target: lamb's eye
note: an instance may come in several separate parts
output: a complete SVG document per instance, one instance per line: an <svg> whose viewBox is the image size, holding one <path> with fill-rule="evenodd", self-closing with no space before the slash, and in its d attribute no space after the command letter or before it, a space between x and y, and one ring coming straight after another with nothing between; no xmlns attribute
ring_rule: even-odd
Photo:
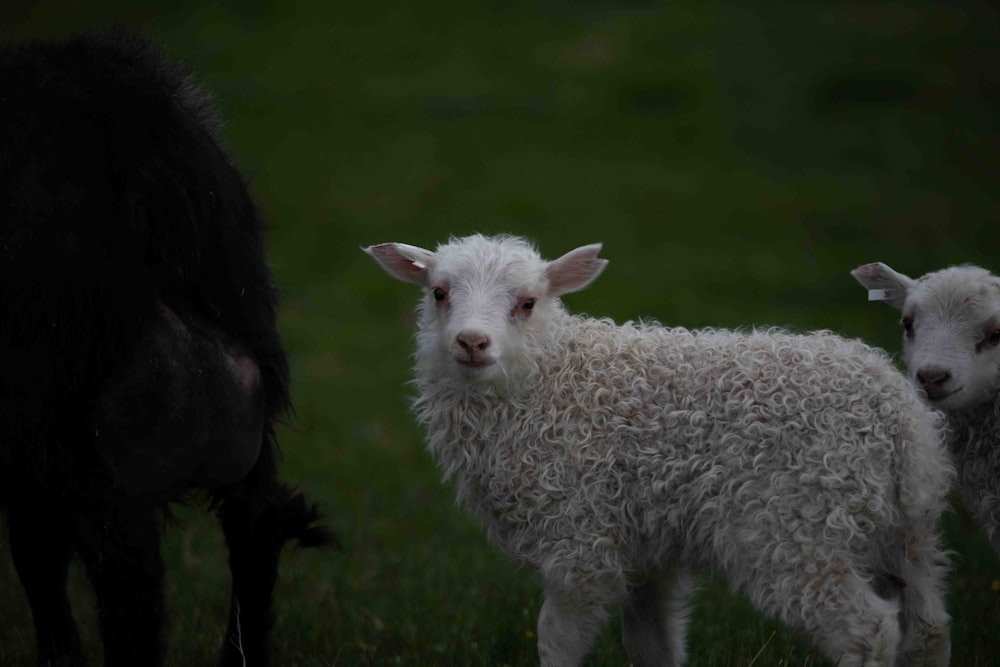
<svg viewBox="0 0 1000 667"><path fill-rule="evenodd" d="M991 346L997 346L1000 342L1000 329L996 329L989 333L986 339L987 344Z"/></svg>
<svg viewBox="0 0 1000 667"><path fill-rule="evenodd" d="M536 298L532 297L522 297L517 300L516 305L511 314L512 316L516 316L520 315L521 317L526 319L531 315L536 303Z"/></svg>
<svg viewBox="0 0 1000 667"><path fill-rule="evenodd" d="M912 337L913 333L913 318L908 316L903 318L901 322L905 332L907 335Z"/></svg>
<svg viewBox="0 0 1000 667"><path fill-rule="evenodd" d="M435 287L432 292L434 297L437 302L443 302L447 297L447 292L443 288L439 287Z"/></svg>

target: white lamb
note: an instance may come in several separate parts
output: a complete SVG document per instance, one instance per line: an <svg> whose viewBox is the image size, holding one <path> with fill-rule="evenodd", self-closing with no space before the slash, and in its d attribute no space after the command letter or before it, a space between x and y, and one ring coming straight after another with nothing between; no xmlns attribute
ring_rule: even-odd
<svg viewBox="0 0 1000 667"><path fill-rule="evenodd" d="M955 457L960 490L973 513L986 531L996 551L1000 554L1000 278L981 268L973 266L957 266L931 273L914 280L880 262L859 267L851 273L861 284L874 292L871 297L885 302L902 313L904 360L912 380L924 393L930 404L946 412L950 428L947 442Z"/></svg>
<svg viewBox="0 0 1000 667"><path fill-rule="evenodd" d="M598 245L584 246L548 263L522 238L474 236L449 241L434 252L396 242L366 249L392 276L424 287L417 338L415 410L427 430L428 446L448 478L456 478L459 499L486 527L490 539L508 555L540 572L546 596L538 620L538 648L542 665L578 665L604 621L608 604L624 603L623 641L634 665L680 665L685 657L686 600L693 588L692 569L721 571L759 610L807 633L836 665L947 664L950 648L943 590L947 567L935 530L953 474L940 441L939 422L883 353L828 333L698 331L569 315L558 297L587 286L606 267Z"/></svg>

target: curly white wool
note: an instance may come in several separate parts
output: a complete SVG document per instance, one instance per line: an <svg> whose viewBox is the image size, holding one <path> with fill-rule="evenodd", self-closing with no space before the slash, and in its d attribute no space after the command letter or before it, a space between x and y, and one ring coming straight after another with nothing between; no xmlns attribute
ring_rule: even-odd
<svg viewBox="0 0 1000 667"><path fill-rule="evenodd" d="M885 290L893 295L885 301L902 312L905 326L903 356L912 380L921 389L931 405L944 411L948 419L948 443L958 469L958 485L969 507L987 533L996 551L1000 554L1000 278L982 268L970 265L953 267L930 273L914 280L881 263L873 263L855 269L852 274L863 286Z"/></svg>
<svg viewBox="0 0 1000 667"><path fill-rule="evenodd" d="M427 287L417 339L417 414L446 477L456 479L459 499L486 527L492 543L541 574L547 595L538 621L539 650L543 665L578 665L604 618L607 604L624 603L623 636L632 663L677 665L684 661L685 601L691 590L690 568L721 571L759 610L809 634L829 658L840 665L893 665L897 656L921 655L934 665L947 664L949 646L942 590L946 566L935 531L951 476L935 418L884 354L827 332L799 336L774 329L754 332L696 331L566 314L557 296L588 284L603 268L596 245L583 248L546 263L521 239L475 237L453 240L435 252L389 243L367 249L392 275Z"/></svg>

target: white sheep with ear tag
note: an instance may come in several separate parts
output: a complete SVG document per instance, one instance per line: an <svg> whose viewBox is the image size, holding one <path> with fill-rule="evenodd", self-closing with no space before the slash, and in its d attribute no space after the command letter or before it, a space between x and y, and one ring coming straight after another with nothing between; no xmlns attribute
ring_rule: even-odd
<svg viewBox="0 0 1000 667"><path fill-rule="evenodd" d="M422 287L416 357L416 414L426 429L428 446L448 478L456 479L459 501L485 526L490 540L518 562L540 573L546 597L538 619L538 649L543 666L578 665L613 605L623 604L623 640L634 665L680 665L685 659L686 606L696 570L719 571L762 612L806 633L832 662L841 666L946 665L950 649L943 593L947 564L935 532L952 476L936 418L883 353L827 332L799 335L776 330L742 332L669 328L650 322L617 323L567 313L559 297L588 286L606 267L598 245L588 245L548 262L523 238L474 236L452 239L432 252L395 242L366 249L393 276Z"/></svg>
<svg viewBox="0 0 1000 667"><path fill-rule="evenodd" d="M885 302L900 312L903 330L903 357L911 379L932 406L945 412L950 426L948 444L955 457L959 486L971 510L987 533L995 550L1000 554L1000 278L982 268L969 265L952 267L927 274L916 280L895 271L884 263L872 263L857 268L851 274L867 289L888 289L894 296Z"/></svg>

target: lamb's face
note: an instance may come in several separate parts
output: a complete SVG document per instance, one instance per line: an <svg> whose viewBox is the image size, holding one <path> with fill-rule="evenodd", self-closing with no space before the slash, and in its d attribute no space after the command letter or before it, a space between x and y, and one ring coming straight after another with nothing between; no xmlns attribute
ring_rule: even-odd
<svg viewBox="0 0 1000 667"><path fill-rule="evenodd" d="M477 235L451 241L433 252L401 244L383 244L366 249L383 267L398 278L420 285L425 291L420 307L420 324L417 336L417 359L420 372L460 383L510 383L523 377L531 370L540 351L537 342L553 317L562 311L559 295L584 287L602 271L607 261L596 258L600 245L582 247L552 262L545 262L529 243L515 237L485 237Z"/></svg>
<svg viewBox="0 0 1000 667"><path fill-rule="evenodd" d="M947 411L964 410L993 401L1000 386L1000 279L981 268L968 266L950 268L928 274L915 281L898 274L881 276L894 282L893 287L881 282L882 288L894 291L894 296L883 299L900 310L903 333L903 356L910 378L934 406ZM860 278L856 270L855 275L864 285L875 288Z"/></svg>
<svg viewBox="0 0 1000 667"><path fill-rule="evenodd" d="M473 243L467 239L440 247L431 266L422 303L417 356L423 363L429 363L437 375L465 382L492 382L519 377L530 368L532 361L532 340L542 322L559 303L549 296L544 263L533 250L521 244L480 239Z"/></svg>
<svg viewBox="0 0 1000 667"><path fill-rule="evenodd" d="M983 270L970 267L957 267L929 274L920 279L909 292L902 308L903 356L911 378L923 389L932 404L946 410L966 409L993 399L1000 379L1000 280Z"/></svg>

